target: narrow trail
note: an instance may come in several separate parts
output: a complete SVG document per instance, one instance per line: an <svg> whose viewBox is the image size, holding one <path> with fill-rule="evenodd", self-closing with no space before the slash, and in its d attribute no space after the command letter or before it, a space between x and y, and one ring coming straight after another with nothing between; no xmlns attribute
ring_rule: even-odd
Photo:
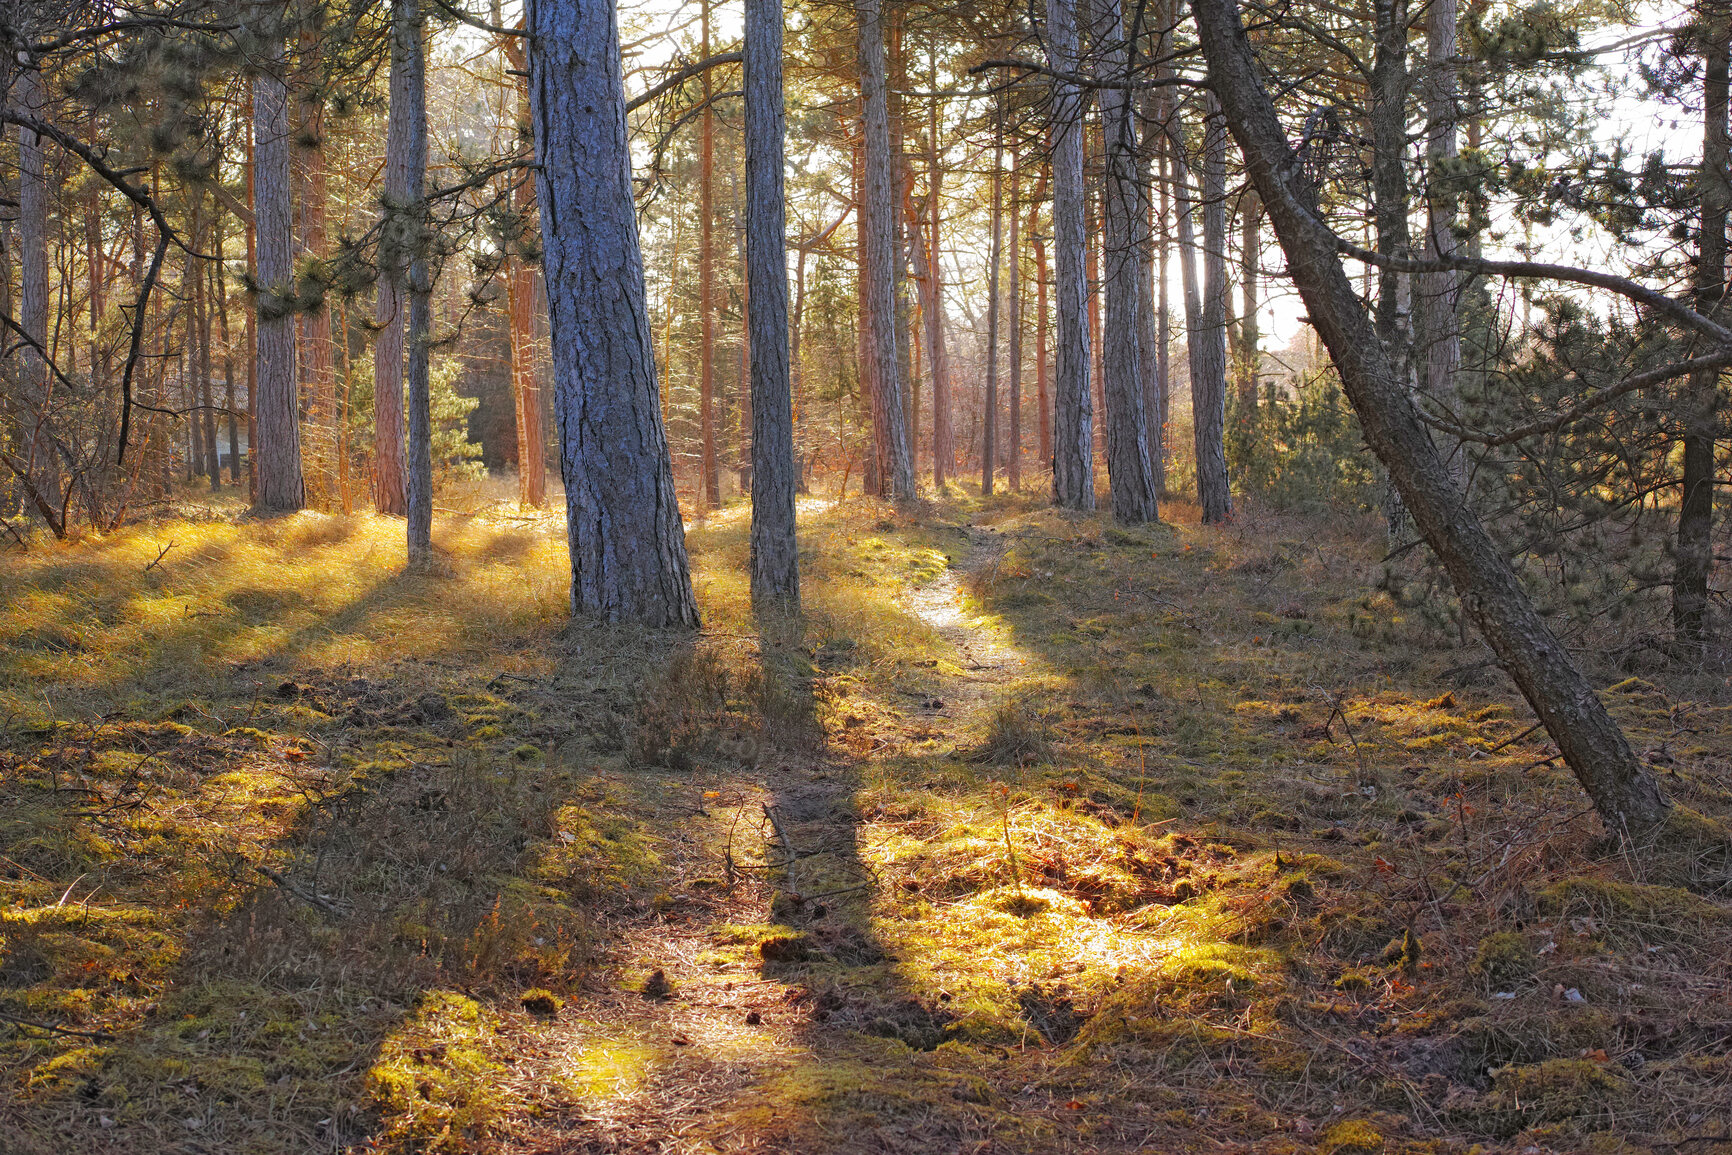
<svg viewBox="0 0 1732 1155"><path fill-rule="evenodd" d="M506 1093L515 1104L539 1104L532 1118L515 1123L508 1149L545 1155L569 1153L703 1153L796 1150L790 1129L800 1121L780 1113L799 1098L791 1086L850 1058L851 1041L885 1006L828 1008L797 972L782 974L746 929L786 921L799 922L824 955L867 965L883 959L864 931L875 882L853 857L861 823L852 795L873 761L899 752L893 742L851 766L820 751L802 760L769 759L752 774L736 773L693 782L705 804L684 806L691 793L672 798L651 819L667 838L667 874L678 882L652 909L605 929L614 941L597 979L553 1020L525 1037ZM951 646L962 675L938 676L939 692L909 710L906 700L893 705L951 749L966 743L982 712L993 707L1000 687L1018 674L1025 658L965 612L961 581L992 564L1003 549L995 533L968 526L969 553L904 599L905 608ZM794 848L798 889L818 897L792 914L771 902L779 891L748 858L778 866ZM838 1143L887 1151L907 1149L894 1137L841 1136ZM736 863L735 880L715 878ZM790 885L786 872L775 871L780 887Z"/></svg>

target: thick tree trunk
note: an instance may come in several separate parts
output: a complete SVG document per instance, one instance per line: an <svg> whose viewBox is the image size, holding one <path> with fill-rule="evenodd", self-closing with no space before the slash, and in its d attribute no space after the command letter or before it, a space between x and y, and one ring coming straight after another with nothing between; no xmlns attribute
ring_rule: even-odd
<svg viewBox="0 0 1732 1155"><path fill-rule="evenodd" d="M419 57L423 23L414 0L393 0L391 84L383 194L386 221L380 246L380 275L377 292L377 320L380 327L375 346L375 500L379 512L402 517L409 514L404 397L406 334L409 318L409 268L423 242L419 201L425 165L425 127L411 111L411 56Z"/></svg>
<svg viewBox="0 0 1732 1155"><path fill-rule="evenodd" d="M697 626L698 618L659 401L632 187L618 29L612 0L529 0L531 102L554 373L572 572L572 606L579 615L662 626Z"/></svg>
<svg viewBox="0 0 1732 1155"><path fill-rule="evenodd" d="M900 502L912 501L916 494L899 374L895 276L896 269L894 180L888 112L882 0L857 0L860 82L862 95L864 136L862 220L865 236L872 371L876 375L877 423L882 434L886 486L889 496Z"/></svg>
<svg viewBox="0 0 1732 1155"><path fill-rule="evenodd" d="M1683 398L1682 496L1678 520L1672 609L1675 634L1680 641L1699 642L1709 637L1709 580L1713 559L1711 537L1713 522L1715 435L1718 406L1718 371L1708 370L1690 376ZM1699 175L1700 219L1695 293L1697 310L1718 320L1725 312L1728 213L1732 192L1728 185L1732 151L1728 138L1729 71L1732 67L1732 14L1724 0L1705 0L1700 17L1705 35L1704 74L1704 153Z"/></svg>
<svg viewBox="0 0 1732 1155"><path fill-rule="evenodd" d="M1142 289L1139 268L1143 251L1140 217L1146 218L1139 191L1137 134L1130 94L1121 89L1106 87L1098 94L1104 160L1103 182L1105 319L1102 348L1107 460L1113 515L1122 524L1140 524L1157 519L1157 496L1150 456L1142 372ZM1123 36L1120 0L1094 0L1096 50L1103 80L1115 80L1128 73L1129 54Z"/></svg>
<svg viewBox="0 0 1732 1155"><path fill-rule="evenodd" d="M748 313L751 349L752 461L751 590L755 607L798 610L799 594L796 530L796 465L794 453L788 339L784 183L783 15L780 0L746 0L744 51Z"/></svg>
<svg viewBox="0 0 1732 1155"><path fill-rule="evenodd" d="M305 506L300 443L294 314L293 223L289 196L292 182L289 98L283 72L285 65L283 43L273 37L265 67L254 77L254 205L257 257L255 277L258 288L256 311L256 460L258 508L269 511L299 510Z"/></svg>
<svg viewBox="0 0 1732 1155"><path fill-rule="evenodd" d="M1311 322L1328 348L1359 418L1368 444L1384 464L1420 530L1450 576L1467 611L1543 723L1611 831L1639 835L1657 830L1669 813L1664 796L1565 649L1532 606L1512 568L1479 521L1435 445L1408 389L1404 372L1379 339L1337 255L1335 235L1317 218L1314 196L1259 76L1233 0L1193 0L1193 9L1213 84L1275 231Z"/></svg>
<svg viewBox="0 0 1732 1155"><path fill-rule="evenodd" d="M1033 250L1033 269L1036 286L1036 397L1037 453L1041 467L1050 469L1052 460L1051 415L1048 382L1048 277L1045 238L1038 229L1038 216L1040 204L1045 195L1047 183L1046 172L1044 168L1029 211L1028 232Z"/></svg>
<svg viewBox="0 0 1732 1155"><path fill-rule="evenodd" d="M1158 208L1160 224L1157 244L1156 283L1156 359L1159 392L1156 410L1151 420L1160 433L1155 463L1158 489L1166 493L1166 472L1170 451L1170 411L1172 392L1171 346L1172 341L1169 275L1172 241L1173 202L1171 172L1171 141L1168 133L1162 130L1157 143L1158 169L1160 191ZM1162 118L1171 119L1171 107L1163 101Z"/></svg>
<svg viewBox="0 0 1732 1155"><path fill-rule="evenodd" d="M432 498L429 359L431 283L426 251L424 190L427 156L425 97L425 18L418 0L393 0L385 204L388 217L381 258L404 324L401 330L405 429L403 482L409 564L420 565L430 559Z"/></svg>
<svg viewBox="0 0 1732 1155"><path fill-rule="evenodd" d="M1087 511L1095 508L1090 370L1090 343L1087 318L1087 298L1083 122L1083 100L1078 85L1055 79L1051 109L1054 264L1054 290L1057 325L1052 461L1055 502L1063 507ZM1078 62L1077 0L1046 0L1048 47L1053 70L1074 75Z"/></svg>

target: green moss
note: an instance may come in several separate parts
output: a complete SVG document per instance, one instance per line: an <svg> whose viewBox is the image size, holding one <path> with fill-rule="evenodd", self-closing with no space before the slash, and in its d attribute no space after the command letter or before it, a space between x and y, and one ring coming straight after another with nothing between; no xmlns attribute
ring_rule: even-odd
<svg viewBox="0 0 1732 1155"><path fill-rule="evenodd" d="M1481 939L1468 971L1488 985L1502 989L1524 981L1531 977L1537 963L1537 957L1526 936L1516 932L1496 932Z"/></svg>
<svg viewBox="0 0 1732 1155"><path fill-rule="evenodd" d="M1637 1123L1624 1112L1631 1104L1634 1088L1611 1066L1582 1059L1558 1058L1535 1064L1503 1067L1493 1072L1493 1089L1465 1111L1472 1123L1504 1138L1537 1124L1568 1124L1578 1134L1598 1129L1596 1123L1619 1122L1628 1129Z"/></svg>
<svg viewBox="0 0 1732 1155"><path fill-rule="evenodd" d="M1320 1155L1372 1155L1383 1150L1385 1141L1383 1135L1367 1123L1359 1120L1348 1120L1336 1124L1327 1129L1319 1141L1318 1148Z"/></svg>
<svg viewBox="0 0 1732 1155"><path fill-rule="evenodd" d="M473 1000L453 992L437 991L425 995L413 1015L387 1043L366 1077L367 1094L384 1117L384 1139L432 1151L465 1151L484 1139L507 1105L501 1084L507 1068L492 1054L498 1020Z"/></svg>

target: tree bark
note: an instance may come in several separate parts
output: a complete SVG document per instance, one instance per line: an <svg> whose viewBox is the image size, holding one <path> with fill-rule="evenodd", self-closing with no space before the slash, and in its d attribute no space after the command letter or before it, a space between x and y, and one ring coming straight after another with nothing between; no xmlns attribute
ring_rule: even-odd
<svg viewBox="0 0 1732 1155"><path fill-rule="evenodd" d="M632 620L653 626L697 626L698 618L659 399L631 177L618 27L612 0L530 0L527 6L531 102L553 361L575 613L612 621Z"/></svg>
<svg viewBox="0 0 1732 1155"><path fill-rule="evenodd" d="M1052 463L1055 502L1062 507L1091 512L1095 507L1093 468L1092 411L1089 384L1091 358L1087 313L1083 115L1083 95L1076 84L1055 78L1051 109L1054 266L1054 290L1057 325ZM1054 72L1074 74L1079 60L1076 0L1046 0L1048 48Z"/></svg>
<svg viewBox="0 0 1732 1155"><path fill-rule="evenodd" d="M889 496L900 502L912 501L916 495L899 375L895 277L896 270L894 184L889 126L882 0L856 0L864 137L862 219L865 237L872 370L876 377L877 419L885 452L885 481Z"/></svg>
<svg viewBox="0 0 1732 1155"><path fill-rule="evenodd" d="M1021 266L1022 259L1020 218L1021 202L1021 184L1017 153L1013 147L1011 156L1010 185L1009 290L1010 321L1009 360L1009 435L1006 459L1006 482L1012 492L1018 492L1021 486L1022 428L1022 389L1024 334L1024 317Z"/></svg>
<svg viewBox="0 0 1732 1155"><path fill-rule="evenodd" d="M1241 309L1239 324L1240 341L1237 356L1239 402L1247 420L1255 411L1258 401L1258 385L1260 333L1259 327L1260 231L1261 210L1253 190L1249 190L1241 197L1239 206L1241 230L1240 253L1240 279Z"/></svg>
<svg viewBox="0 0 1732 1155"><path fill-rule="evenodd" d="M712 509L721 507L714 383L714 238L713 81L707 69L702 78L703 109L701 116L699 189L699 215L700 411L702 497L703 506ZM700 7L700 53L705 60L710 56L710 0L702 0Z"/></svg>
<svg viewBox="0 0 1732 1155"><path fill-rule="evenodd" d="M1101 88L1098 98L1104 161L1103 183L1105 320L1102 344L1104 411L1111 504L1115 519L1124 524L1140 524L1157 519L1157 496L1150 457L1142 373L1142 289L1139 268L1143 251L1138 216L1146 218L1140 195L1138 175L1138 140L1130 94L1120 88ZM1123 15L1119 0L1094 0L1094 38L1103 81L1128 75L1129 55L1123 32Z"/></svg>
<svg viewBox="0 0 1732 1155"><path fill-rule="evenodd" d="M422 23L414 0L394 0L393 7L390 109L388 115L383 201L386 219L380 246L376 317L380 327L375 345L375 501L380 513L405 517L409 514L404 396L409 267L422 242L417 190L425 165L424 122L418 129L410 105L410 55L418 53ZM417 160L416 143L419 138L421 151Z"/></svg>
<svg viewBox="0 0 1732 1155"><path fill-rule="evenodd" d="M294 314L293 223L289 196L292 182L289 98L284 75L285 53L280 34L273 33L265 65L254 78L254 213L256 232L256 431L257 507L271 512L303 509L306 499L301 460Z"/></svg>
<svg viewBox="0 0 1732 1155"><path fill-rule="evenodd" d="M942 167L939 146L937 101L934 97L928 104L928 155L929 189L927 207L929 242L927 253L930 299L922 305L933 385L932 394L932 435L933 475L935 487L941 489L955 469L955 460L950 366L944 332L944 303L941 252L941 209ZM934 67L931 86L936 89L936 71Z"/></svg>
<svg viewBox="0 0 1732 1155"><path fill-rule="evenodd" d="M994 128L994 145L992 157L990 229L988 268L988 318L982 452L982 496L992 495L998 432L1000 276L1002 237L1003 106L1001 98L997 106Z"/></svg>
<svg viewBox="0 0 1732 1155"><path fill-rule="evenodd" d="M787 308L788 297L783 179L785 120L782 65L783 15L780 0L746 0L743 56L745 105L748 320L751 347L752 467L751 588L754 607L797 612L799 602L796 513L797 472L794 453Z"/></svg>
<svg viewBox="0 0 1732 1155"><path fill-rule="evenodd" d="M1204 120L1204 151L1200 194L1203 238L1200 286L1195 218L1198 210L1174 120L1169 141L1175 187L1179 190L1177 211L1193 414L1193 430L1199 498L1204 524L1222 523L1231 517L1232 511L1224 451L1224 417L1226 386L1225 279L1225 211L1224 202L1225 128L1211 101Z"/></svg>
<svg viewBox="0 0 1732 1155"><path fill-rule="evenodd" d="M539 509L546 505L546 473L543 430L545 417L533 338L536 291L536 269L519 250L509 255L506 268L510 366L514 404L519 481L519 502L522 507ZM506 60L515 73L518 116L526 124L529 120L529 98L525 81L526 51L521 37L503 37ZM512 210L525 235L536 210L533 181L524 178L512 192Z"/></svg>
<svg viewBox="0 0 1732 1155"><path fill-rule="evenodd" d="M54 386L43 350L48 349L50 298L47 247L48 220L50 209L46 161L40 138L32 129L18 128L19 163L18 206L19 299L19 323L32 343L20 351L22 371L18 385L27 432L25 454L30 481L37 493L58 506L61 498L61 478L53 431ZM14 82L20 104L35 117L44 117L46 100L41 75L33 63L23 63Z"/></svg>
<svg viewBox="0 0 1732 1155"><path fill-rule="evenodd" d="M1709 580L1713 559L1712 543L1715 451L1719 371L1706 369L1690 376L1683 397L1682 494L1678 518L1672 612L1675 634L1679 641L1700 642L1709 638ZM1726 290L1727 229L1732 193L1728 183L1732 152L1728 137L1729 74L1732 70L1732 12L1724 0L1703 0L1699 17L1706 43L1704 58L1704 150L1699 175L1700 218L1695 290L1696 310L1718 320L1723 315Z"/></svg>
<svg viewBox="0 0 1732 1155"><path fill-rule="evenodd" d="M1666 799L1565 649L1533 607L1509 563L1482 526L1437 448L1408 390L1403 370L1381 342L1337 255L1337 238L1318 218L1315 198L1259 75L1233 0L1193 0L1193 10L1212 82L1265 207L1311 321L1330 352L1371 449L1384 464L1419 529L1448 572L1467 611L1542 722L1611 831L1623 836L1651 834L1667 819Z"/></svg>
<svg viewBox="0 0 1732 1155"><path fill-rule="evenodd" d="M333 506L331 490L335 472L335 385L330 307L317 307L297 314L299 337L297 355L305 413L303 440L310 467L310 501L327 510ZM298 218L298 259L323 261L327 244L327 164L323 143L325 109L316 78L311 89L299 95L300 123L294 153ZM315 70L320 50L317 31L305 25L300 38L306 52L302 67Z"/></svg>

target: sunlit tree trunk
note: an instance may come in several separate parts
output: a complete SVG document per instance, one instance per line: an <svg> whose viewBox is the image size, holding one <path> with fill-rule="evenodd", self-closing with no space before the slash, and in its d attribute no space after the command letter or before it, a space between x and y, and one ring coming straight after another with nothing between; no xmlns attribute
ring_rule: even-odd
<svg viewBox="0 0 1732 1155"><path fill-rule="evenodd" d="M1098 95L1104 161L1103 182L1105 320L1102 345L1103 388L1110 495L1114 518L1124 524L1139 524L1157 519L1157 496L1150 457L1142 373L1141 279L1139 269L1143 248L1139 217L1144 217L1138 179L1138 145L1134 112L1129 93L1119 88L1103 87ZM1123 36L1120 0L1094 0L1095 40L1103 80L1111 81L1128 74L1129 53Z"/></svg>
<svg viewBox="0 0 1732 1155"><path fill-rule="evenodd" d="M751 345L752 465L751 587L754 606L797 610L799 594L796 534L796 464L794 454L788 339L784 182L783 16L780 0L746 0L744 50L748 312Z"/></svg>
<svg viewBox="0 0 1732 1155"><path fill-rule="evenodd" d="M995 120L991 178L991 198L987 312L988 316L982 450L982 495L991 495L993 490L998 434L998 422L1000 287L1000 269L1002 261L1003 106L999 103Z"/></svg>
<svg viewBox="0 0 1732 1155"><path fill-rule="evenodd" d="M299 339L297 353L305 415L303 440L310 469L310 499L321 508L331 508L335 460L335 386L330 308L322 307L298 313ZM300 94L298 143L294 153L298 218L298 257L304 261L323 261L327 245L327 161L324 149L325 102L315 77L312 88ZM308 23L301 32L303 67L316 73L321 47L318 32Z"/></svg>
<svg viewBox="0 0 1732 1155"><path fill-rule="evenodd" d="M1089 387L1090 349L1087 315L1084 156L1081 92L1075 84L1055 79L1051 108L1054 265L1053 277L1057 328L1052 456L1054 496L1060 507L1091 511L1095 506L1093 470L1092 409ZM1046 0L1048 50L1054 71L1074 75L1078 56L1076 0Z"/></svg>
<svg viewBox="0 0 1732 1155"><path fill-rule="evenodd" d="M1178 212L1190 371L1199 503L1205 524L1228 521L1232 512L1224 449L1224 418L1226 388L1225 169L1226 129L1212 109L1205 114L1200 199L1202 221L1201 286L1199 282L1195 217L1200 207L1191 200L1191 187L1178 140L1171 140L1175 183L1180 192Z"/></svg>
<svg viewBox="0 0 1732 1155"><path fill-rule="evenodd" d="M612 0L530 0L527 6L530 81L540 214L571 563L573 611L579 615L659 626L699 624L660 406L631 178L618 28Z"/></svg>
<svg viewBox="0 0 1732 1155"><path fill-rule="evenodd" d="M937 99L933 97L928 103L928 160L929 186L927 208L929 241L927 256L929 297L922 305L933 385L932 394L932 444L934 485L941 489L955 467L950 365L944 330L943 266L941 259L941 194L943 174L939 146L939 127ZM931 81L936 88L936 69L934 65Z"/></svg>
<svg viewBox="0 0 1732 1155"><path fill-rule="evenodd" d="M1009 275L1010 339L1008 343L1009 365L1009 439L1006 457L1006 481L1012 492L1020 491L1021 483L1022 429L1022 409L1021 402L1023 369L1024 319L1021 267L1022 258L1020 216L1021 204L1021 187L1017 153L1013 148L1011 159L1009 225Z"/></svg>
<svg viewBox="0 0 1732 1155"><path fill-rule="evenodd" d="M536 268L519 252L511 252L506 259L508 333L519 477L519 500L521 507L540 508L546 504L546 472L543 435L544 409L534 345L534 317L536 298ZM521 37L504 37L505 58L516 75L515 92L519 120L529 122L529 97L525 78L526 52ZM526 233L536 210L533 180L521 179L512 193L512 211Z"/></svg>
<svg viewBox="0 0 1732 1155"><path fill-rule="evenodd" d="M714 357L715 347L714 320L714 162L713 81L707 69L701 79L703 107L701 114L699 189L699 217L700 411L702 504L711 509L720 507L719 469L715 405ZM700 55L707 60L711 52L710 39L711 9L710 0L700 0Z"/></svg>
<svg viewBox="0 0 1732 1155"><path fill-rule="evenodd" d="M872 368L877 380L877 423L884 449L886 491L897 501L910 501L916 496L911 454L904 417L897 342L895 272L894 181L888 113L884 30L881 0L857 0L860 81L862 94L864 137L862 219L868 260L867 289Z"/></svg>
<svg viewBox="0 0 1732 1155"><path fill-rule="evenodd" d="M293 301L293 222L289 195L292 183L289 96L284 76L285 54L280 34L272 33L264 65L254 78L254 175L253 184L257 258L255 277L258 287L256 310L256 431L257 506L270 512L303 509L306 500L301 458Z"/></svg>

